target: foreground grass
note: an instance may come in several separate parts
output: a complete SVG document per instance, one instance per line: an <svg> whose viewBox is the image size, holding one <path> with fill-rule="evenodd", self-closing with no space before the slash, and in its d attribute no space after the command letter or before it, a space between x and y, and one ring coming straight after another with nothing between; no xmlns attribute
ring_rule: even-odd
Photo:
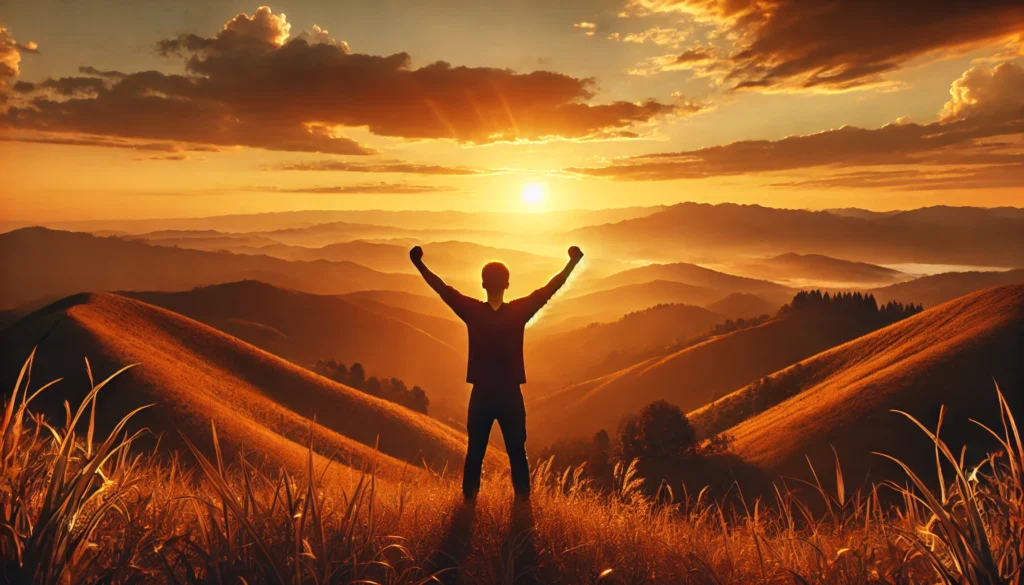
<svg viewBox="0 0 1024 585"><path fill-rule="evenodd" d="M868 493L817 490L811 497L780 489L774 501L745 501L740 493L723 501L712 501L705 492L689 496L664 492L654 499L643 496L633 467L618 467L614 493L596 493L578 473L553 474L549 463L534 470L534 497L531 505L514 506L504 478L487 483L475 509L460 505L456 478L413 473L407 481L383 482L369 469L338 475L313 463L292 472L262 468L244 459L225 463L219 451L203 454L187 443L191 452L170 458L131 449L138 435L125 435L126 419L105 438L94 435L95 397L108 380L99 383L59 429L31 413L29 391L30 358L13 394L5 400L0 436L0 546L7 581L55 584L86 583L383 583L1021 583L1024 531L1023 448L1013 419L1004 404L1003 450L970 469L936 438L936 452L949 470L934 492L909 467L906 486L889 485ZM895 490L904 500L901 506L883 506L879 489Z"/></svg>

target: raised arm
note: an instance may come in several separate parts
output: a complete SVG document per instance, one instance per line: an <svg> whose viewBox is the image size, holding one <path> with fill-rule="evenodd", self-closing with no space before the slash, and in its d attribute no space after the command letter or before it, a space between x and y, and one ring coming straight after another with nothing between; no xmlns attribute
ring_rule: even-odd
<svg viewBox="0 0 1024 585"><path fill-rule="evenodd" d="M573 246L568 249L569 260L563 269L551 278L547 284L532 293L523 299L527 306L527 312L528 318L531 318L566 282L573 271L583 258L583 254L579 247Z"/></svg>
<svg viewBox="0 0 1024 585"><path fill-rule="evenodd" d="M410 251L410 259L421 275L427 283L456 314L462 317L462 310L465 304L468 299L451 286L446 284L442 279L428 268L423 261L423 250L421 246L415 246Z"/></svg>

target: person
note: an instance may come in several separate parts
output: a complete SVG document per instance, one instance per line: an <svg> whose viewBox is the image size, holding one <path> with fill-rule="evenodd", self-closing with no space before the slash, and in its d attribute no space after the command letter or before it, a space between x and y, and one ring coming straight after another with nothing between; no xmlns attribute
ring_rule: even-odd
<svg viewBox="0 0 1024 585"><path fill-rule="evenodd" d="M482 268L482 286L488 295L486 302L465 296L449 285L425 266L422 247L416 246L410 250L410 258L428 284L467 326L469 337L467 382L473 385L469 405L467 421L468 445L463 475L462 491L466 502L474 502L479 491L482 466L492 425L496 420L501 429L510 463L513 488L517 499L528 499L530 490L529 469L525 447L526 437L526 412L520 385L526 382L523 346L525 327L530 320L564 284L584 256L579 247L574 246L568 249L569 260L563 270L550 279L547 284L525 297L505 302L504 295L508 288L510 275L507 267L499 262L490 262Z"/></svg>

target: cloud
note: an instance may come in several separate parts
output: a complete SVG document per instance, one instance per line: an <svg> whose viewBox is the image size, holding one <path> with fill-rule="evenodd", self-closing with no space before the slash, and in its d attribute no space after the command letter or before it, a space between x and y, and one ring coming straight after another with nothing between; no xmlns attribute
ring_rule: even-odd
<svg viewBox="0 0 1024 585"><path fill-rule="evenodd" d="M453 187L445 186L419 185L403 183L375 182L377 183L369 183L338 186L313 187L285 189L271 187L265 188L256 188L256 190L298 194L418 194L448 192L453 191Z"/></svg>
<svg viewBox="0 0 1024 585"><path fill-rule="evenodd" d="M21 52L38 53L38 46L35 42L18 43L7 28L0 24L0 104L5 103L12 84L20 74Z"/></svg>
<svg viewBox="0 0 1024 585"><path fill-rule="evenodd" d="M269 170L298 171L320 171L386 173L399 173L433 175L443 175L466 176L489 174L495 171L461 166L452 166L417 164L399 161L385 161L374 163L323 160L323 161L293 163L273 167Z"/></svg>
<svg viewBox="0 0 1024 585"><path fill-rule="evenodd" d="M271 150L363 155L377 152L343 135L345 127L361 127L376 135L410 139L446 139L465 144L558 139L600 140L675 112L674 106L653 101L594 104L595 80L546 71L520 73L507 69L456 66L440 61L416 68L407 53L382 56L355 53L320 29L293 37L286 17L262 6L254 15L238 14L212 37L189 34L157 43L159 54L184 60L185 74L175 75L156 71L120 72L82 68L82 75L27 85L17 104L8 109L0 124L19 129L143 140L262 148Z"/></svg>
<svg viewBox="0 0 1024 585"><path fill-rule="evenodd" d="M687 13L698 21L715 24L719 36L733 40L728 76L733 90L780 91L842 91L892 84L886 75L914 59L933 56L950 51L964 51L988 44L1004 42L1024 32L1024 12L1018 0L979 0L972 2L936 2L932 0L906 0L899 2L876 0L814 2L805 0L632 0L633 8L645 11Z"/></svg>
<svg viewBox="0 0 1024 585"><path fill-rule="evenodd" d="M29 134L16 132L0 136L0 141L77 146L116 148L143 151L170 152L194 151L199 152L217 152L221 150L215 146L196 144L185 144L173 142L143 142L115 137L111 138L104 137L63 134L33 133Z"/></svg>
<svg viewBox="0 0 1024 585"><path fill-rule="evenodd" d="M180 161L203 160L205 159L193 159L190 155L182 153L177 154L161 155L157 155L146 157L136 158L137 161Z"/></svg>
<svg viewBox="0 0 1024 585"><path fill-rule="evenodd" d="M583 21L584 22L578 22L573 25L574 28L584 29L588 29L592 30L597 28L595 23Z"/></svg>
<svg viewBox="0 0 1024 585"><path fill-rule="evenodd" d="M951 98L944 106L940 116L944 120L951 120L982 116L999 116L1021 114L1024 110L1024 68L1012 62L1006 62L993 68L983 65L974 66L953 82L950 90Z"/></svg>
<svg viewBox="0 0 1024 585"><path fill-rule="evenodd" d="M741 141L697 150L640 155L617 160L605 166L567 169L569 173L620 180L673 180L805 170L821 167L843 168L896 166L915 167L925 166L940 170L948 166L973 167L967 171L950 173L922 185L983 184L982 178L999 176L1001 181L1024 186L1024 175L1006 171L1019 169L1024 160L1024 108L1013 106L1020 98L1005 90L1003 83L1017 78L1020 67L1000 65L987 73L977 67L953 84L953 97L942 112L958 111L958 117L946 116L933 124L915 124L905 117L879 128L869 129L847 126L814 134L793 136L778 140ZM891 185L892 177L885 175L852 175L840 178L804 180L788 186L814 186L835 185L880 186ZM966 85L973 90L984 86L986 98L961 98L961 94L973 95L971 91L956 91Z"/></svg>
<svg viewBox="0 0 1024 585"><path fill-rule="evenodd" d="M916 169L885 171L864 171L788 182L772 183L771 187L813 189L854 188L867 188L909 191L965 189L1008 188L1021 187L1024 174L1024 157L1018 157L1021 162L1002 166L971 168L957 168L946 170L922 170Z"/></svg>
<svg viewBox="0 0 1024 585"><path fill-rule="evenodd" d="M609 37L612 40L631 43L642 44L650 42L656 45L676 47L686 40L689 35L690 30L666 27L653 27L640 32L630 33L623 35L616 33Z"/></svg>
<svg viewBox="0 0 1024 585"><path fill-rule="evenodd" d="M713 72L721 70L717 49L713 47L707 47L697 44L678 53L651 57L638 63L627 71L631 75L648 76L663 72L688 70L696 72L696 76L705 77Z"/></svg>

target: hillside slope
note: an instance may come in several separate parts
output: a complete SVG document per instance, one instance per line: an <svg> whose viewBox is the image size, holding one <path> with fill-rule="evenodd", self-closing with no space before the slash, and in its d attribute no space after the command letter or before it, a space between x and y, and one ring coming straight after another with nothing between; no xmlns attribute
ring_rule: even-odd
<svg viewBox="0 0 1024 585"><path fill-rule="evenodd" d="M426 390L431 401L431 414L462 421L468 398L465 376L465 344L456 346L449 343L461 328L459 324L413 313L401 319L402 311L381 305L376 310L354 304L335 296L324 296L284 290L257 281L244 281L206 287L178 293L148 292L119 293L195 319L300 365L309 367L321 359L334 359L350 365L355 362L361 363L369 375L400 378L410 386L419 385Z"/></svg>
<svg viewBox="0 0 1024 585"><path fill-rule="evenodd" d="M79 292L119 290L185 290L195 286L249 279L257 279L279 286L320 294L340 294L353 291L378 289L423 292L429 290L420 278L410 275L381 273L352 262L291 262L266 256L252 256L149 245L145 243L117 238L103 238L83 233L55 231L42 228L25 228L0 235L0 273L11 276L0 289L0 308L11 308L39 299L55 300Z"/></svg>
<svg viewBox="0 0 1024 585"><path fill-rule="evenodd" d="M597 323L576 330L539 337L528 336L525 353L531 381L541 381L561 387L566 384L592 378L615 371L638 361L638 356L652 355L668 346L691 338L726 320L723 316L700 307L677 304L666 304L627 314L617 321L609 323Z"/></svg>
<svg viewBox="0 0 1024 585"><path fill-rule="evenodd" d="M874 285L887 284L912 278L900 271L868 263L850 261L818 254L805 254L787 253L776 256L738 265L736 270L741 274L781 282L810 282L833 285Z"/></svg>
<svg viewBox="0 0 1024 585"><path fill-rule="evenodd" d="M980 271L944 273L921 277L913 280L876 289L872 291L880 303L895 299L923 304L928 309L970 293L992 287L1004 285L1024 284L1024 268L1005 271Z"/></svg>
<svg viewBox="0 0 1024 585"><path fill-rule="evenodd" d="M589 283L587 290L606 290L625 286L641 284L653 281L665 281L683 283L717 291L719 297L732 293L741 293L756 294L767 300L781 304L789 300L794 291L787 287L773 282L724 273L693 264L680 262L668 264L652 264L627 270Z"/></svg>
<svg viewBox="0 0 1024 585"><path fill-rule="evenodd" d="M157 307L114 294L100 293L71 296L26 317L5 332L0 342L3 352L0 378L5 387L12 387L22 360L38 345L32 385L62 376L64 380L38 397L36 407L63 420L63 400L76 405L89 389L82 357L88 357L97 380L128 364L139 363L99 394L98 427L107 428L132 408L153 403L136 422L162 434L164 443L177 445L178 429L209 447L210 423L215 421L220 439L232 450L242 448L279 463L290 464L304 456L309 441L321 455L329 456L337 449L341 461L352 466L376 460L382 467L397 471L405 464L459 465L464 455L464 436L433 419L335 383L198 322Z"/></svg>
<svg viewBox="0 0 1024 585"><path fill-rule="evenodd" d="M664 355L653 357L608 375L573 385L536 400L531 413L534 437L547 440L589 434L601 429L615 430L622 416L638 410L652 401L663 399L676 404L686 411L694 410L759 378L813 355L876 329L884 324L879 318L868 318L862 313L823 313L802 311L788 313L760 325L734 331ZM574 415L567 421L564 415L571 411Z"/></svg>
<svg viewBox="0 0 1024 585"><path fill-rule="evenodd" d="M782 305L768 301L756 295L741 293L733 293L705 307L709 310L732 319L740 318L747 319L758 317L762 315L774 315Z"/></svg>
<svg viewBox="0 0 1024 585"><path fill-rule="evenodd" d="M896 471L892 464L869 454L878 450L916 463L935 458L932 442L906 419L890 412L893 408L911 413L930 429L935 429L941 404L948 408L941 435L958 454L961 443L971 444L968 455L979 456L991 445L979 428L967 421L970 417L1002 432L993 380L998 382L1013 411L1020 417L1024 382L1024 286L1006 286L986 290L957 299L803 361L787 399L775 405L752 408L758 401L773 402L757 395L765 389L749 387L691 415L700 426L731 410L738 423L727 431L735 439L732 448L745 462L774 472L806 474L805 453L819 469L831 469L834 445L848 477L863 478L869 469Z"/></svg>

